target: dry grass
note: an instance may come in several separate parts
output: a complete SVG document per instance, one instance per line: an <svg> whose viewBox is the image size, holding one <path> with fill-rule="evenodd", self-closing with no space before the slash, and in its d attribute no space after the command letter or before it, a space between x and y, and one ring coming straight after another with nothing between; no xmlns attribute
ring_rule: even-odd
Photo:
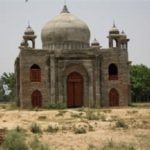
<svg viewBox="0 0 150 150"><path fill-rule="evenodd" d="M50 150L74 150L100 150L106 148L110 146L128 148L132 148L142 150L142 149L147 150L150 146L149 142L150 136L150 107L142 108L134 107L134 108L110 109L89 109L83 108L79 109L51 110L45 110L39 111L15 110L11 110L6 107L0 107L0 128L14 129L19 130L26 130L26 142L29 143L34 139L35 134L31 132L31 126L33 122L37 124L40 128L42 134L37 134L39 141L48 146ZM113 140L111 144L111 139Z"/></svg>

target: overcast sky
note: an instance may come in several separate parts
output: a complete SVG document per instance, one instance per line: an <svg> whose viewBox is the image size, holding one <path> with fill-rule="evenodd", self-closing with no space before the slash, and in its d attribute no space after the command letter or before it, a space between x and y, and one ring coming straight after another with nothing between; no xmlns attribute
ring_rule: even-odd
<svg viewBox="0 0 150 150"><path fill-rule="evenodd" d="M112 26L114 19L116 25L120 31L124 30L127 35L130 39L129 46L129 57L130 61L134 64L141 64L141 63L150 67L150 0L66 0L68 7L69 11L81 19L86 22L90 29L91 33L91 42L95 37L105 49L108 47L108 41L107 37L108 33ZM59 14L64 4L64 0L28 0L28 3L25 3L25 0L0 0L0 75L4 72L14 72L14 63L15 59L19 53L18 47L22 40L22 36L29 22L32 27L37 35L36 44L36 48L41 48L41 30L44 25L55 16Z"/></svg>

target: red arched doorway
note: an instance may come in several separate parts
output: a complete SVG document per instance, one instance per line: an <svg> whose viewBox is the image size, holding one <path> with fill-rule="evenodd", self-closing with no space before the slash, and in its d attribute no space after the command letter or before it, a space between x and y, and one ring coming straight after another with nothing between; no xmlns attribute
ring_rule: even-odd
<svg viewBox="0 0 150 150"><path fill-rule="evenodd" d="M70 107L82 107L83 105L83 78L80 74L76 72L73 72L68 75L67 84L67 106Z"/></svg>
<svg viewBox="0 0 150 150"><path fill-rule="evenodd" d="M114 88L110 90L109 97L109 105L112 106L119 106L119 95L116 89L114 89Z"/></svg>
<svg viewBox="0 0 150 150"><path fill-rule="evenodd" d="M40 91L37 90L33 92L31 97L32 101L32 107L42 107L42 96Z"/></svg>

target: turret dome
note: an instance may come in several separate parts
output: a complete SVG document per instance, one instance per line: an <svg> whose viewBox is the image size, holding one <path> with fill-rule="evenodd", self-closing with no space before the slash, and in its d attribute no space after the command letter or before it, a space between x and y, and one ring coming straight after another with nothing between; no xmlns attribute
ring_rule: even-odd
<svg viewBox="0 0 150 150"><path fill-rule="evenodd" d="M70 49L85 48L89 47L90 33L90 31L88 27L85 23L69 12L66 5L65 5L62 11L59 15L55 17L44 26L42 30L41 37L44 50L45 49L51 49L49 50L58 49Z"/></svg>
<svg viewBox="0 0 150 150"><path fill-rule="evenodd" d="M114 23L113 26L109 32L109 34L119 34L120 33L118 29Z"/></svg>
<svg viewBox="0 0 150 150"><path fill-rule="evenodd" d="M24 33L26 35L34 35L34 31L31 27L29 24Z"/></svg>

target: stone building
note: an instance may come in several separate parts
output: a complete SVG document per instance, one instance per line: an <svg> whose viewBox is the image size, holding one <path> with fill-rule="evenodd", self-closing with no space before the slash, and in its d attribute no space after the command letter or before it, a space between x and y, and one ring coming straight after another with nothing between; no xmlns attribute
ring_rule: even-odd
<svg viewBox="0 0 150 150"><path fill-rule="evenodd" d="M100 43L95 39L90 45L90 30L86 24L68 11L67 6L64 7L60 14L47 23L43 28L41 33L42 45L42 49L35 49L35 43L36 35L30 26L28 26L23 35L23 41L20 45L20 52L15 62L15 68L17 83L17 99L18 105L25 108L28 107L45 107L50 103L65 103L67 107L79 107L86 106L84 107L116 106L124 106L128 105L130 98L129 64L128 57L128 50L127 45L129 40L124 32L120 32L114 24L112 28L109 32L108 38L109 48L105 49L101 48Z"/></svg>

